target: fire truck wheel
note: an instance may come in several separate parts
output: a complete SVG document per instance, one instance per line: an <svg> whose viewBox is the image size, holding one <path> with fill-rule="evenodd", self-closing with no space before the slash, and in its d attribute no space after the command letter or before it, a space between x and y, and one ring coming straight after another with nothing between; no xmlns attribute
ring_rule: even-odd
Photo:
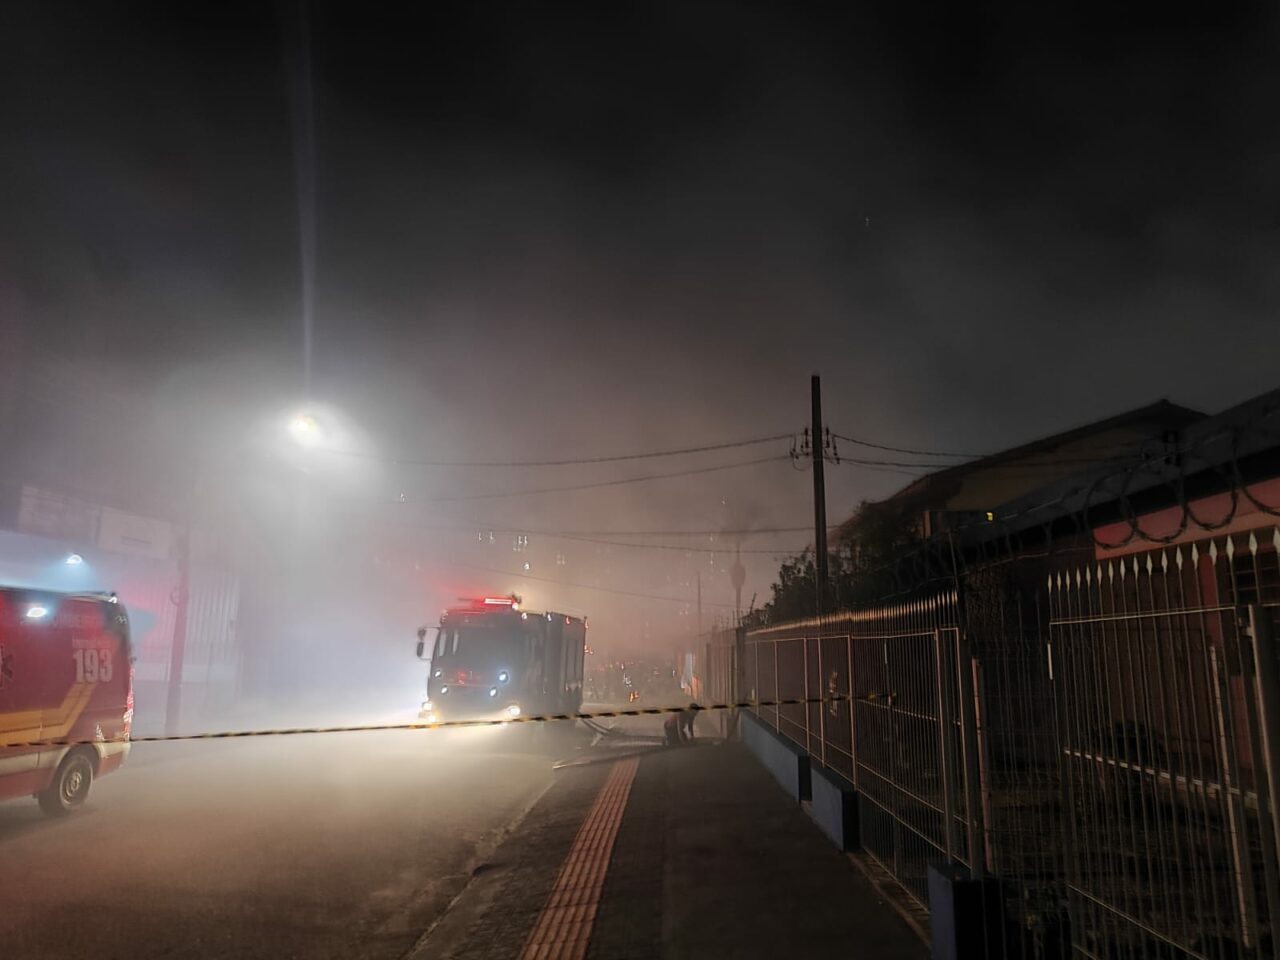
<svg viewBox="0 0 1280 960"><path fill-rule="evenodd" d="M93 764L89 756L83 751L73 751L62 760L49 787L38 795L39 806L47 814L53 816L63 816L71 813L83 805L89 795L93 779Z"/></svg>

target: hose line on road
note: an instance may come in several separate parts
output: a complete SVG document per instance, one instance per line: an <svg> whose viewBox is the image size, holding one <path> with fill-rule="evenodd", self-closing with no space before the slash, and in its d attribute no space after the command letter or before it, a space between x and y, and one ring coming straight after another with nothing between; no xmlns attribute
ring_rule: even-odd
<svg viewBox="0 0 1280 960"><path fill-rule="evenodd" d="M580 717L581 722L591 731L598 734L602 737L650 742L655 740L660 742L664 739L662 736L631 733L597 723L594 718Z"/></svg>

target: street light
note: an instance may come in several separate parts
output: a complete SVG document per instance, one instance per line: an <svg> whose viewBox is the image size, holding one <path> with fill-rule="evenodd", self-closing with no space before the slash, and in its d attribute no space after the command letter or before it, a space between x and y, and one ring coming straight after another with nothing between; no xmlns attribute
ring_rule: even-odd
<svg viewBox="0 0 1280 960"><path fill-rule="evenodd" d="M321 442L323 438L321 429L314 417L309 414L298 414L291 419L289 426L290 434L296 443L305 447L315 446Z"/></svg>

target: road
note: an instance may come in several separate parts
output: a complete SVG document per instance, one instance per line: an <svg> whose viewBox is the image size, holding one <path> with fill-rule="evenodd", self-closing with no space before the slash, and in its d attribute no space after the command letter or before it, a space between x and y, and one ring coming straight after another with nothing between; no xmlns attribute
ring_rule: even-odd
<svg viewBox="0 0 1280 960"><path fill-rule="evenodd" d="M314 735L170 744L136 744L126 768L98 782L86 809L65 820L48 820L30 800L0 803L0 943L7 960L61 957L108 958L402 958L464 885L478 856L551 783L551 759L572 753L578 741L568 730L541 732L530 750L528 726L508 728Z"/></svg>

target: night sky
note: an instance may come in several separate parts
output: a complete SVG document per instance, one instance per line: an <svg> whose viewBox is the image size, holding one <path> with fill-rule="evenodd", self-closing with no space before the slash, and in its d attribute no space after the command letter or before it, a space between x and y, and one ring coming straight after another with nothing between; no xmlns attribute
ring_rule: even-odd
<svg viewBox="0 0 1280 960"><path fill-rule="evenodd" d="M305 17L292 4L35 4L0 5L0 346L23 375L22 423L7 429L35 472L56 470L68 447L68 419L114 418L146 437L130 467L179 484L194 442L215 461L243 424L311 397L348 418L362 451L427 459L557 459L712 443L800 431L808 415L808 375L821 372L832 429L893 445L955 451L995 450L1163 398L1212 412L1276 385L1279 348L1280 64L1275 6L1203 8L1196 20L1163 5L601 4L591 11L529 4L315 4ZM360 495L409 498L431 522L601 531L796 526L809 520L808 476L785 461L653 483L508 499L436 502L435 497L606 480L786 454L788 442L691 457L577 468L484 469L377 467ZM829 479L832 519L907 482L902 473L840 466ZM688 594L652 554L604 576L612 587ZM314 221L314 311L310 386L305 383L301 239ZM765 559L747 565L763 598L774 569ZM749 542L752 547L801 547L805 534ZM722 556L708 594L727 602Z"/></svg>

